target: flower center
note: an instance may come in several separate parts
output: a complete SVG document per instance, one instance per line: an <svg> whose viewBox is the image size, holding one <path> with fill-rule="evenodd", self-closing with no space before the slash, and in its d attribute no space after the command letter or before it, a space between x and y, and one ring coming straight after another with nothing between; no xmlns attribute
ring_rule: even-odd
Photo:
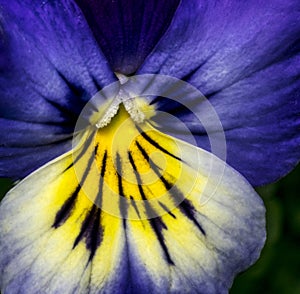
<svg viewBox="0 0 300 294"><path fill-rule="evenodd" d="M106 126L110 123L112 119L117 113L120 107L120 104L123 104L125 109L128 113L134 122L138 123L142 123L146 119L151 117L154 113L154 107L148 105L144 99L135 96L130 90L130 88L123 86L127 83L128 79L126 76L118 73L116 73L120 83L120 88L118 93L109 104L110 105L106 106L101 117L96 124L96 126L98 129L102 128Z"/></svg>

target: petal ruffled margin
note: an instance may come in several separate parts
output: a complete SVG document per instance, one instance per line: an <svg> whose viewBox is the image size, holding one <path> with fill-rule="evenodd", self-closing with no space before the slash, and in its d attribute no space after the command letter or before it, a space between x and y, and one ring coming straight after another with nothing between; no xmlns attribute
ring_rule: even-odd
<svg viewBox="0 0 300 294"><path fill-rule="evenodd" d="M299 50L300 20L299 1L278 1L274 2L248 1L204 2L193 0L182 1L177 10L169 30L138 72L170 75L186 81L198 88L209 100L218 114L223 125L227 141L228 163L240 172L254 185L261 185L274 181L288 172L298 163L300 156L300 93L300 59ZM185 121L196 137L198 146L210 150L205 130L200 126L198 121L184 110L161 99L156 104L159 110L168 111ZM169 134L177 136L181 131L180 127L167 121L160 127L164 130L169 129ZM190 104L197 115L206 118L207 114L201 110L201 104L196 101L187 101L182 97L183 102Z"/></svg>
<svg viewBox="0 0 300 294"><path fill-rule="evenodd" d="M117 116L108 127L86 136L85 142L75 150L51 162L26 178L7 194L0 207L0 265L1 269L0 282L1 290L5 293L75 293L139 293L147 291L153 293L227 293L235 275L249 266L257 259L265 240L265 213L262 201L245 179L219 159L208 152L162 134L146 124L137 127L124 113ZM176 198L180 200L177 207L170 206ZM128 200L128 205L119 205L124 199ZM162 213L154 214L160 206ZM189 191L181 198L183 191ZM109 208L116 213L110 214Z"/></svg>
<svg viewBox="0 0 300 294"><path fill-rule="evenodd" d="M62 142L72 138L72 134L77 118L87 101L98 91L115 80L114 76L93 35L80 9L71 1L14 1L0 1L0 45L1 49L0 58L0 118L0 157L5 159L0 161L0 176L18 178L23 177L38 167L70 149L71 143ZM36 161L36 153L39 159Z"/></svg>

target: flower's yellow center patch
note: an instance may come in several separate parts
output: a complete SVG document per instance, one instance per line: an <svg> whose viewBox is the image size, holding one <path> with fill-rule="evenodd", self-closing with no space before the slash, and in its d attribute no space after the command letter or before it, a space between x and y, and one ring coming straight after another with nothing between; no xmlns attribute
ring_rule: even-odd
<svg viewBox="0 0 300 294"><path fill-rule="evenodd" d="M78 146L71 156L66 157L61 166L62 172L59 178L52 183L51 191L54 196L49 210L56 212L51 226L56 230L65 232L67 238L73 241L73 250L83 250L83 244L89 250L90 254L87 261L91 261L97 251L102 264L107 266L105 273L109 272L109 264L116 264L110 259L112 255L105 255L115 241L120 238L118 229L122 223L125 227L130 224L137 237L142 235L141 243L146 244L147 248L140 247L144 259L147 260L147 256L153 248L162 254L151 262L158 265L164 258L167 265L176 263L169 252L168 244L164 239L163 233L169 227L179 231L187 231L194 230L204 239L206 233L195 217L196 210L194 206L200 207L200 201L192 199L192 194L200 195L207 181L206 177L199 177L198 173L186 162L185 157L189 156L192 152L185 152L183 143L161 133L154 129L145 121L139 124L135 122L121 104L117 113L108 125L99 129L91 129L84 137L84 143ZM177 218L185 220L180 227L176 227Z"/></svg>
<svg viewBox="0 0 300 294"><path fill-rule="evenodd" d="M197 175L184 161L184 151L175 139L162 134L154 129L145 121L137 125L121 103L116 114L108 125L88 134L83 152L79 150L74 153L74 166L79 182L84 180L81 186L88 198L104 211L123 218L138 219L146 219L155 217L169 212L184 200L185 196L191 191L197 180ZM178 181L186 183L185 187L177 187ZM96 190L99 184L101 191Z"/></svg>

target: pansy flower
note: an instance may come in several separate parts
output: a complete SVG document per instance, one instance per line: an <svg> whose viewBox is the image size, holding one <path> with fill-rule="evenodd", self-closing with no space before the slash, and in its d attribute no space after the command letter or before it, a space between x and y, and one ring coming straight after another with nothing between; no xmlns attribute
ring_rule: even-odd
<svg viewBox="0 0 300 294"><path fill-rule="evenodd" d="M264 205L251 185L262 185L280 178L296 165L300 157L299 45L300 25L299 1L226 1L172 0L168 1L106 0L70 0L56 1L0 0L0 91L1 117L0 176L21 180L5 197L0 207L0 284L2 293L203 293L227 293L236 274L244 270L257 260L265 240Z"/></svg>

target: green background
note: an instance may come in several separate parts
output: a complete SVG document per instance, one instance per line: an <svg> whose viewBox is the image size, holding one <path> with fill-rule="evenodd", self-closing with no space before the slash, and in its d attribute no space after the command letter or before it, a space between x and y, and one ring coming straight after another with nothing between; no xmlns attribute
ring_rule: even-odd
<svg viewBox="0 0 300 294"><path fill-rule="evenodd" d="M287 176L276 183L256 189L264 200L267 211L267 241L260 258L257 263L245 272L237 277L229 294L251 294L255 293L288 294L300 294L300 165Z"/></svg>
<svg viewBox="0 0 300 294"><path fill-rule="evenodd" d="M282 294L300 294L300 194L300 165L296 169L287 176L276 183L256 189L265 202L267 213L267 229L268 235L265 247L258 262L244 273L240 274L236 279L232 288L230 294L267 293ZM11 186L11 181L4 179L0 179L0 198L6 193Z"/></svg>

